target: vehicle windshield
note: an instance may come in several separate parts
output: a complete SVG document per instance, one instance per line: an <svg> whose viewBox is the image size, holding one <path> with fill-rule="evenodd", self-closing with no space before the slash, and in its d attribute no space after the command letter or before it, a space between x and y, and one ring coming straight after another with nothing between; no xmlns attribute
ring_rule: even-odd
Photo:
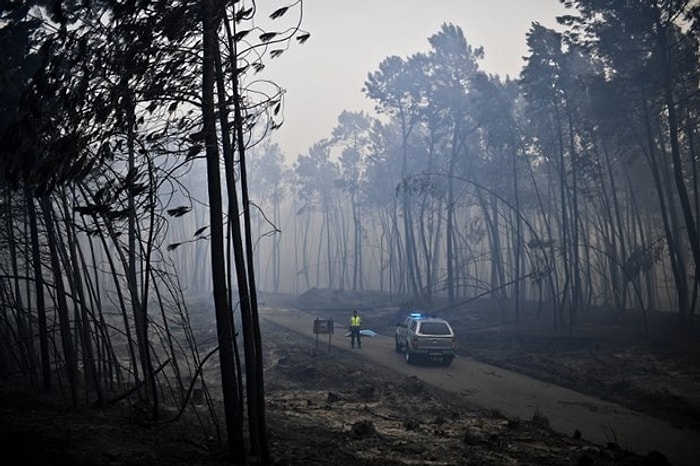
<svg viewBox="0 0 700 466"><path fill-rule="evenodd" d="M450 335L451 333L448 325L444 322L423 322L420 329L420 333L426 335Z"/></svg>

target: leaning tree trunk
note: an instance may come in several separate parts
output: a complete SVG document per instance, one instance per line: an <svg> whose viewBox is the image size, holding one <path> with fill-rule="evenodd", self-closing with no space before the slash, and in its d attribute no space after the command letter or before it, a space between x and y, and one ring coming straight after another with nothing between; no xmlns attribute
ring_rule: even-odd
<svg viewBox="0 0 700 466"><path fill-rule="evenodd" d="M665 28L658 24L657 37L662 62L664 94L664 101L666 109L666 122L668 126L672 160L673 178L676 193L679 200L685 224L685 229L691 249L692 255L690 260L695 273L695 281L700 277L700 238L698 234L696 219L693 214L693 210L686 186L685 175L680 153L679 128L675 98L673 90L673 75L668 50L668 46ZM689 308L687 313L680 313L681 325L689 322L689 316L693 311Z"/></svg>
<svg viewBox="0 0 700 466"><path fill-rule="evenodd" d="M33 362L34 358L32 346L31 320L29 318L29 309L26 309L22 300L22 289L17 256L18 243L14 234L14 227L13 204L9 190L7 190L6 205L10 207L7 209L6 222L6 229L8 236L7 250L9 251L11 272L14 291L10 291L10 287L8 285L8 295L12 295L12 307L14 310L14 320L16 324L16 345L20 362L20 368L23 373L30 375L30 379L35 382L35 365Z"/></svg>
<svg viewBox="0 0 700 466"><path fill-rule="evenodd" d="M63 254L66 258L66 273L70 272L73 280L68 282L72 284L72 292L74 297L75 305L79 310L80 320L76 319L76 323L79 323L83 354L83 365L85 374L86 382L92 382L97 397L97 401L100 406L104 405L105 400L101 382L98 378L98 374L94 349L92 340L91 327L91 320L87 306L86 297L83 285L83 279L80 271L78 267L79 263L78 258L78 243L74 229L74 221L69 221L66 226L66 231L67 241L65 246L68 250L63 249ZM67 218L69 214L69 207L65 196L63 196L63 206L64 214Z"/></svg>
<svg viewBox="0 0 700 466"><path fill-rule="evenodd" d="M65 368L72 402L74 406L78 406L78 395L77 391L78 377L78 362L72 334L61 264L57 247L59 240L55 227L53 216L53 209L48 195L44 195L41 200L41 204L42 212L44 216L48 240L48 247L50 255L51 268L53 273L57 308Z"/></svg>
<svg viewBox="0 0 700 466"><path fill-rule="evenodd" d="M228 436L228 450L234 464L245 464L245 446L242 425L242 414L239 409L240 403L240 395L237 384L234 348L233 322L228 301L225 259L222 194L220 174L218 142L216 131L216 110L214 100L215 68L215 57L218 52L217 33L219 21L215 14L214 0L204 0L202 13L203 29L202 107L204 140L206 145L207 181L210 208L211 248L211 259L215 309L226 428Z"/></svg>
<svg viewBox="0 0 700 466"><path fill-rule="evenodd" d="M39 333L40 354L42 381L42 386L45 390L49 390L52 384L50 367L49 344L47 326L46 309L44 295L44 283L42 263L41 259L37 221L36 208L34 202L34 198L29 188L25 188L25 195L28 209L28 213L30 228L33 269L34 273L38 327Z"/></svg>
<svg viewBox="0 0 700 466"><path fill-rule="evenodd" d="M257 353L255 346L254 327L251 306L251 295L250 286L245 271L253 266L253 258L251 254L247 265L244 251L238 199L235 178L234 149L227 128L231 127L228 117L227 100L224 78L224 73L220 50L218 46L214 51L214 57L216 74L215 78L217 89L218 114L221 130L221 136L226 182L226 192L228 199L228 208L229 228L233 249L233 255L243 331L243 336L246 379L245 387L247 398L249 436L252 455L256 457L261 455L261 422L256 406L261 400L256 387ZM238 110L234 115L235 139L236 147L240 152L244 143L242 136L238 134L237 125L241 124L238 120L240 114ZM239 98L237 94L238 78L235 68L235 48L232 48L234 65L232 85L234 92L234 106Z"/></svg>

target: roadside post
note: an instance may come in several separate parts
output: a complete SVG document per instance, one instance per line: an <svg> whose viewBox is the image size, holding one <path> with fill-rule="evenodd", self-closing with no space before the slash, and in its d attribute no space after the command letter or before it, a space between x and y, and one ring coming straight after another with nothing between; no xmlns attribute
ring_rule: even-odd
<svg viewBox="0 0 700 466"><path fill-rule="evenodd" d="M319 335L324 334L328 334L328 352L330 355L331 345L331 337L334 332L334 325L332 319L328 320L324 320L317 318L314 321L313 331L316 336L316 349L318 349L319 343Z"/></svg>

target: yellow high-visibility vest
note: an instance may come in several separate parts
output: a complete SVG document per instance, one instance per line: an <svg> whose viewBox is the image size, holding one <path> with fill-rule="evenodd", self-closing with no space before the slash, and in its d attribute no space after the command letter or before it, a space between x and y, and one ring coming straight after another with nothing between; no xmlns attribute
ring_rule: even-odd
<svg viewBox="0 0 700 466"><path fill-rule="evenodd" d="M359 315L355 316L352 316L350 320L350 326L355 327L359 327L361 324L361 319Z"/></svg>

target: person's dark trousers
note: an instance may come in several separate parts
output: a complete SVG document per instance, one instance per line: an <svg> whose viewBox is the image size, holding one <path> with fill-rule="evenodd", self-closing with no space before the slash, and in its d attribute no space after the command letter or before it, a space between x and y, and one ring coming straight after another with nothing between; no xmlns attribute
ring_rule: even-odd
<svg viewBox="0 0 700 466"><path fill-rule="evenodd" d="M351 347L354 348L355 346L355 341L357 341L358 348L361 348L360 332L359 328L351 328Z"/></svg>

